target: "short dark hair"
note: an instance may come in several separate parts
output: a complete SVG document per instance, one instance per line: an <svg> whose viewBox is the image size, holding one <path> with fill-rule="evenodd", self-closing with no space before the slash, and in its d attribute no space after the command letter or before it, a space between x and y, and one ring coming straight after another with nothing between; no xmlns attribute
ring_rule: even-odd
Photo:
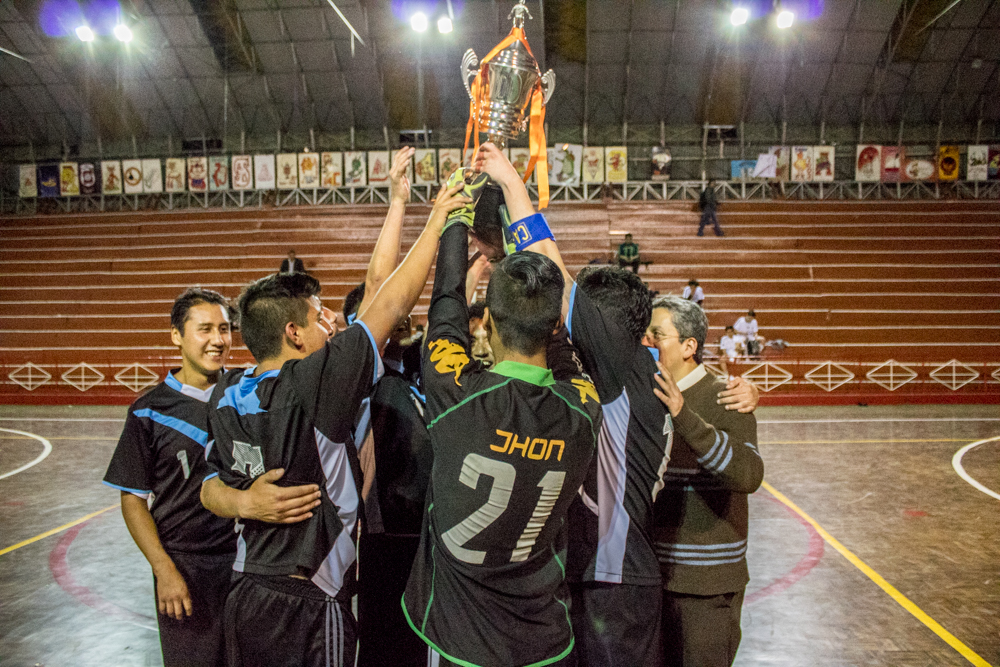
<svg viewBox="0 0 1000 667"><path fill-rule="evenodd" d="M365 283L362 282L350 291L345 298L342 312L346 320L356 313L364 299L366 291Z"/></svg>
<svg viewBox="0 0 1000 667"><path fill-rule="evenodd" d="M652 304L654 308L664 308L670 312L672 324L679 334L679 343L691 338L696 339L697 347L694 358L697 363L702 363L705 340L707 336L708 326L707 316L701 308L694 303L676 296L665 296L656 299Z"/></svg>
<svg viewBox="0 0 1000 667"><path fill-rule="evenodd" d="M468 309L469 319L483 319L484 317L486 305L484 301L476 301L469 305Z"/></svg>
<svg viewBox="0 0 1000 667"><path fill-rule="evenodd" d="M222 306L227 312L232 328L236 319L234 309L228 299L218 292L198 287L189 287L175 299L171 312L171 327L176 329L183 335L186 322L191 308L202 303L215 304Z"/></svg>
<svg viewBox="0 0 1000 667"><path fill-rule="evenodd" d="M635 342L641 341L650 322L652 313L652 298L649 290L638 275L618 267L598 266L586 266L578 273L576 281L578 286L603 312L622 323Z"/></svg>
<svg viewBox="0 0 1000 667"><path fill-rule="evenodd" d="M491 317L504 346L523 354L534 354L545 348L560 319L565 282L558 266L549 258L535 252L523 251L509 255L495 266L486 292L485 307L489 308Z"/></svg>
<svg viewBox="0 0 1000 667"><path fill-rule="evenodd" d="M308 323L309 298L320 294L321 288L317 279L308 274L300 273L291 274L281 273L267 276L247 285L239 296L238 302L243 340L250 352L258 362L275 357L281 353L285 326L289 321L303 327Z"/></svg>

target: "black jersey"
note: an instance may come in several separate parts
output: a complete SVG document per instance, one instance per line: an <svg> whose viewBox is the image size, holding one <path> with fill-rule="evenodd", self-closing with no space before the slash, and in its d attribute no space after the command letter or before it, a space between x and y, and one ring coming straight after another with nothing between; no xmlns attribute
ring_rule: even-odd
<svg viewBox="0 0 1000 667"><path fill-rule="evenodd" d="M443 235L430 310L422 373L433 454L433 466L420 545L402 603L412 629L443 657L464 665L518 665L547 664L568 654L573 645L564 580L565 549L559 543L565 529L566 512L584 478L595 447L601 416L594 387L582 376L557 382L549 369L506 361L487 371L477 362L471 362L467 307L464 294L467 247L466 228L457 225Z"/></svg>
<svg viewBox="0 0 1000 667"><path fill-rule="evenodd" d="M294 524L271 524L253 520L244 520L234 570L257 575L304 575L331 596L353 595L356 529L360 501L361 475L351 431L361 405L384 369L374 340L364 323L358 321L307 358L285 362L281 369L254 375L254 369L228 372L214 390L209 417L212 443L208 453L209 465L226 485L245 491L266 470L282 468L287 472L277 483L283 487L312 483L320 485L321 501L310 519Z"/></svg>
<svg viewBox="0 0 1000 667"><path fill-rule="evenodd" d="M672 443L673 426L667 408L654 396L656 366L651 354L612 317L607 316L574 284L572 288L568 321L572 341L579 353L584 368L592 377L601 401L604 419L598 449L579 499L570 511L569 578L576 580L643 585L660 585L659 566L652 540L652 510L655 499L661 489Z"/></svg>
<svg viewBox="0 0 1000 667"><path fill-rule="evenodd" d="M151 511L161 543L166 551L197 554L230 554L236 550L236 536L233 521L215 516L203 507L200 500L201 482L209 470L204 457L207 441L208 401L213 388L202 391L181 383L169 372L166 380L135 401L128 411L124 428L104 478L105 485L145 498L154 497Z"/></svg>

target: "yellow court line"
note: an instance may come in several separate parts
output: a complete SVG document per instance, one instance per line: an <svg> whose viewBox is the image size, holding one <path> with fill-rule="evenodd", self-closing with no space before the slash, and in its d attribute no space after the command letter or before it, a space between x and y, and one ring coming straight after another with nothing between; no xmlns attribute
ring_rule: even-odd
<svg viewBox="0 0 1000 667"><path fill-rule="evenodd" d="M28 545L45 538L58 533L89 520L97 516L110 510L118 508L120 504L114 504L70 522L13 545L0 550L0 556L4 555L15 550Z"/></svg>
<svg viewBox="0 0 1000 667"><path fill-rule="evenodd" d="M894 439L872 440L844 440L840 439L834 440L804 441L778 441L764 442L758 443L765 445L775 445L779 444L783 445L796 444L875 444L898 443L925 443L948 442L968 442L969 438L962 438L960 439Z"/></svg>
<svg viewBox="0 0 1000 667"><path fill-rule="evenodd" d="M784 495L764 480L761 485L778 500L787 506L814 527L824 540L882 589L908 612L936 634L976 667L991 667L991 665L943 627L848 549L824 529L814 520Z"/></svg>

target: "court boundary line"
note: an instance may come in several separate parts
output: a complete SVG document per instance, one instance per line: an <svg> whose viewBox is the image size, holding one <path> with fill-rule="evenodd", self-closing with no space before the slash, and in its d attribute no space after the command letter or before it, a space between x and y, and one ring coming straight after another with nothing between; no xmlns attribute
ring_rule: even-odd
<svg viewBox="0 0 1000 667"><path fill-rule="evenodd" d="M969 662L977 667L992 667L989 663L942 626L835 538L786 496L772 486L766 481L762 481L762 487L813 526L823 539L909 613L954 649Z"/></svg>
<svg viewBox="0 0 1000 667"><path fill-rule="evenodd" d="M7 478L24 471L36 465L49 456L53 449L50 441L42 436L24 431L4 428L0 428L1 431L12 433L36 440L42 443L43 449L42 453L33 460L22 466L6 473L0 474L0 480Z"/></svg>
<svg viewBox="0 0 1000 667"><path fill-rule="evenodd" d="M47 531L0 550L0 556L4 555L53 535L57 534L91 519L113 509L120 507L119 503L115 504L91 513L56 528Z"/></svg>
<svg viewBox="0 0 1000 667"><path fill-rule="evenodd" d="M1000 440L1000 436L993 437L981 440L971 443L959 449L952 458L952 465L958 475L976 489L1000 501L1000 494L990 489L976 480L966 472L962 463L962 459L967 452L974 448L986 443Z"/></svg>

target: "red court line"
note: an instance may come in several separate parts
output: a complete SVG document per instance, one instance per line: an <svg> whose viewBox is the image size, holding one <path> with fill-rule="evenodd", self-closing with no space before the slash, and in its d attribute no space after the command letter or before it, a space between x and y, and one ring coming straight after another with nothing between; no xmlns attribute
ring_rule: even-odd
<svg viewBox="0 0 1000 667"><path fill-rule="evenodd" d="M811 524L773 497L764 496L770 500L778 504L795 517L798 522L805 527L809 536L809 543L806 554L802 558L792 569L779 579L747 596L745 600L746 605L755 602L765 597L779 593L789 588L803 578L818 564L824 553L825 543L821 536Z"/></svg>

